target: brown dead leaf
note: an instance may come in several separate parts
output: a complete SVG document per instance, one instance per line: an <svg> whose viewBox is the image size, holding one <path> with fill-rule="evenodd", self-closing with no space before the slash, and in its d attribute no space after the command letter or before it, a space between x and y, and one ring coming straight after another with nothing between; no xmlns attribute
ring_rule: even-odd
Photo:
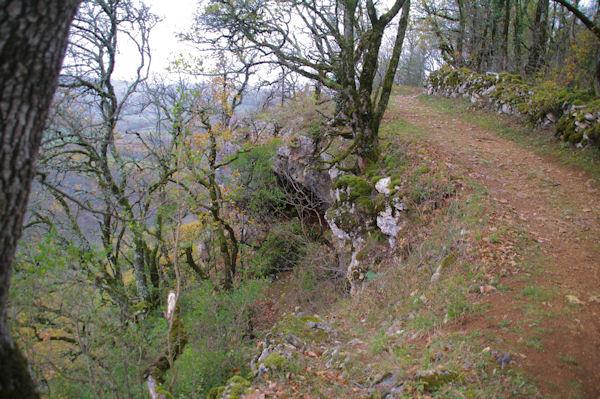
<svg viewBox="0 0 600 399"><path fill-rule="evenodd" d="M566 297L567 301L571 304L578 305L585 305L585 302L582 301L577 297L573 295L566 295Z"/></svg>
<svg viewBox="0 0 600 399"><path fill-rule="evenodd" d="M590 296L588 299L589 302L595 302L600 303L600 296L596 295L598 296Z"/></svg>
<svg viewBox="0 0 600 399"><path fill-rule="evenodd" d="M412 374L415 373L418 369L419 368L418 365L416 365L412 367L405 371L407 372L404 373L408 374Z"/></svg>
<svg viewBox="0 0 600 399"><path fill-rule="evenodd" d="M480 286L480 290L481 294L485 294L496 290L496 287L489 285L482 285L484 286Z"/></svg>

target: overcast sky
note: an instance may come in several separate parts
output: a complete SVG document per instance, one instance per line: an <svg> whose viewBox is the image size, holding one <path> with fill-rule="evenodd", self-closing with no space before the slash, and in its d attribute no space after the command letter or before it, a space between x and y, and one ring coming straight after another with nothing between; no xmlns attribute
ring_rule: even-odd
<svg viewBox="0 0 600 399"><path fill-rule="evenodd" d="M193 16L197 8L198 0L144 0L145 3L151 7L152 12L162 18L162 21L152 30L150 38L151 53L152 57L151 68L151 73L164 73L169 63L177 54L184 53L189 50L185 44L178 42L175 34L187 31L192 26ZM115 73L116 79L127 79L133 76L139 58L135 56L135 49L126 43L126 41L121 41L120 46L120 50Z"/></svg>

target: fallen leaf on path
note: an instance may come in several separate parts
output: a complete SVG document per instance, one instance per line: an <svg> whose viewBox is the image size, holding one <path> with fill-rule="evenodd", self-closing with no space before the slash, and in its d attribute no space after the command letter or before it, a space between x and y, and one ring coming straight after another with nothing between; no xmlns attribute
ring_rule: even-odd
<svg viewBox="0 0 600 399"><path fill-rule="evenodd" d="M480 290L481 294L485 294L496 290L496 287L490 285L486 285L484 286L480 286Z"/></svg>
<svg viewBox="0 0 600 399"><path fill-rule="evenodd" d="M588 299L589 302L595 302L600 303L600 296L590 296Z"/></svg>
<svg viewBox="0 0 600 399"><path fill-rule="evenodd" d="M418 369L419 368L418 365L416 365L410 368L411 369L406 370L405 374L409 375L410 374L414 374Z"/></svg>
<svg viewBox="0 0 600 399"><path fill-rule="evenodd" d="M258 392L250 392L252 393L243 394L242 398L245 399L265 399L266 397L264 393Z"/></svg>
<svg viewBox="0 0 600 399"><path fill-rule="evenodd" d="M585 305L585 302L581 301L580 299L573 295L566 295L566 298L569 303L579 305Z"/></svg>

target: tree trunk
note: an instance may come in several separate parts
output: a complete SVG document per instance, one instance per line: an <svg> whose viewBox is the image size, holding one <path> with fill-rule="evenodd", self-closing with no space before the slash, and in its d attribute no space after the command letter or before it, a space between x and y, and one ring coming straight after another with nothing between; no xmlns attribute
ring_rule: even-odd
<svg viewBox="0 0 600 399"><path fill-rule="evenodd" d="M546 48L548 14L549 2L548 0L538 0L536 8L533 30L533 34L528 61L525 71L528 76L533 76L540 68Z"/></svg>
<svg viewBox="0 0 600 399"><path fill-rule="evenodd" d="M521 50L522 32L521 13L520 0L515 0L514 5L515 15L513 23L513 50L514 56L512 73L521 73Z"/></svg>
<svg viewBox="0 0 600 399"><path fill-rule="evenodd" d="M465 19L464 0L457 0L457 3L459 15L459 25L457 41L456 46L456 62L457 66L462 67L464 64L463 50L465 35L466 26Z"/></svg>
<svg viewBox="0 0 600 399"><path fill-rule="evenodd" d="M406 31L408 25L410 8L410 0L406 0L402 8L402 12L397 31L391 58L382 85L381 96L379 100L375 114L375 120L373 125L373 129L378 132L381 121L388 104L394 79L396 74L402 49Z"/></svg>
<svg viewBox="0 0 600 399"><path fill-rule="evenodd" d="M599 45L596 51L595 73L595 77L594 81L595 85L596 96L600 96L600 45Z"/></svg>
<svg viewBox="0 0 600 399"><path fill-rule="evenodd" d="M488 31L491 25L493 25L492 13L493 11L492 7L490 7L484 20L484 29L479 39L479 48L476 55L475 62L475 70L478 72L484 72L485 61L487 61L488 47L494 44L492 43L488 43L489 40L488 35Z"/></svg>
<svg viewBox="0 0 600 399"><path fill-rule="evenodd" d="M502 70L506 73L508 66L508 45L509 37L510 15L510 0L504 0L505 11L504 20L503 30L502 53L503 58L502 61Z"/></svg>
<svg viewBox="0 0 600 399"><path fill-rule="evenodd" d="M29 375L26 360L13 342L7 320L7 305L13 259L22 230L22 225L31 185L35 172L35 165L47 112L57 85L57 80L67 44L69 26L78 7L79 0L58 0L50 2L38 0L0 0L0 201L0 290L0 388L0 398L38 398L34 383Z"/></svg>
<svg viewBox="0 0 600 399"><path fill-rule="evenodd" d="M138 231L134 231L134 258L133 263L134 275L138 297L142 302L150 303L150 297L147 284L145 261L145 250L146 246L141 233Z"/></svg>

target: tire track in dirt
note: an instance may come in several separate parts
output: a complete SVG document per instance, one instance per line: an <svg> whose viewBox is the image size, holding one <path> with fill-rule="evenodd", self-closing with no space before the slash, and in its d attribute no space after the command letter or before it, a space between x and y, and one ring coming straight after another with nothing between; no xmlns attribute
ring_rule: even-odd
<svg viewBox="0 0 600 399"><path fill-rule="evenodd" d="M512 351L516 366L534 377L543 394L553 397L575 397L600 398L600 201L599 182L580 169L563 165L556 161L536 154L458 117L437 112L412 96L397 96L392 111L410 123L429 132L427 141L446 154L448 162L457 166L460 171L485 186L504 212L511 213L520 221L519 226L537 239L542 255L537 255L539 270L530 273L526 271L502 278L500 283L509 289L485 296L483 302L489 306L484 315L470 317L461 328L466 331L481 330L487 337L496 337L491 342L500 349ZM548 294L546 298L536 301L520 293L527 287L538 287ZM536 320L518 329L506 327L506 323L522 320L527 316ZM566 298L569 294L580 300L582 304L576 304ZM535 342L530 341L539 332ZM532 254L521 254L526 258Z"/></svg>

